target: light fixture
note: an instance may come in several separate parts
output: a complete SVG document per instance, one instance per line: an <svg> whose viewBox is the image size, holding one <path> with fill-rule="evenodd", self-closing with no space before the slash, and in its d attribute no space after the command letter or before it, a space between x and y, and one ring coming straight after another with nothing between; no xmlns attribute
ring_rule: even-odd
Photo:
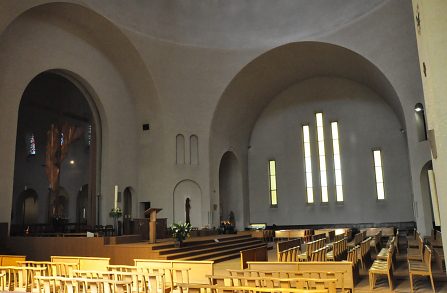
<svg viewBox="0 0 447 293"><path fill-rule="evenodd" d="M419 103L415 105L415 109L414 107L415 112L422 112L424 109L422 104L420 103Z"/></svg>
<svg viewBox="0 0 447 293"><path fill-rule="evenodd" d="M74 160L70 160L69 164L70 163L72 165L76 164L75 163L75 161Z"/></svg>

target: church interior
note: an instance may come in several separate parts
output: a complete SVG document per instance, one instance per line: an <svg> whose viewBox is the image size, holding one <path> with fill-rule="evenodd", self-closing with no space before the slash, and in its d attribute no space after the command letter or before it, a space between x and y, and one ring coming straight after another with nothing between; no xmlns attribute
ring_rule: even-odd
<svg viewBox="0 0 447 293"><path fill-rule="evenodd" d="M0 206L0 291L70 292L70 286L101 292L153 292L157 290L203 292L216 290L280 292L447 292L443 242L447 243L447 236L440 228L447 224L447 124L447 72L447 3L442 0L321 0L273 1L113 0L0 0L0 144L2 200Z"/></svg>

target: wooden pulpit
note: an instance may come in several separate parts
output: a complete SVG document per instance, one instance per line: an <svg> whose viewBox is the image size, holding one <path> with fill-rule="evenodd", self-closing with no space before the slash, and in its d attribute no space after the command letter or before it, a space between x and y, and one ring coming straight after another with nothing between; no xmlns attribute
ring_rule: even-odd
<svg viewBox="0 0 447 293"><path fill-rule="evenodd" d="M155 243L156 241L156 231L157 213L159 212L163 209L159 208L148 208L144 213L145 216L149 218L149 243Z"/></svg>

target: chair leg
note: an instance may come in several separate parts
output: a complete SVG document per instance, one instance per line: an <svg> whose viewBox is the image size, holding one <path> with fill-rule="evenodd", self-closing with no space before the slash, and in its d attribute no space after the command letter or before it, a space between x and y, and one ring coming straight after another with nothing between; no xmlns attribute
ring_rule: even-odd
<svg viewBox="0 0 447 293"><path fill-rule="evenodd" d="M370 290L373 290L373 286L374 288L373 283L373 273L370 272L369 275L369 282Z"/></svg>
<svg viewBox="0 0 447 293"><path fill-rule="evenodd" d="M410 288L411 292L414 292L413 283L413 278L412 273L409 274L410 280Z"/></svg>
<svg viewBox="0 0 447 293"><path fill-rule="evenodd" d="M391 292L393 289L393 285L391 275L389 271L388 273L387 276L388 274L388 279L389 285Z"/></svg>
<svg viewBox="0 0 447 293"><path fill-rule="evenodd" d="M435 290L434 280L432 275L430 275L431 284L432 286L433 292L437 292Z"/></svg>

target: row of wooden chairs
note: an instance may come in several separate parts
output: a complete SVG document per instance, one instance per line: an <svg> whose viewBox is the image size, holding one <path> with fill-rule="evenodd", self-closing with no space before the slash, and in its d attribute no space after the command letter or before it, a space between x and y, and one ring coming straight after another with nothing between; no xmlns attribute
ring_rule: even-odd
<svg viewBox="0 0 447 293"><path fill-rule="evenodd" d="M211 285L238 287L274 288L285 288L308 289L328 289L330 293L335 293L337 280L335 279L307 278L285 278L263 277L227 276L212 275L214 276L208 276Z"/></svg>
<svg viewBox="0 0 447 293"><path fill-rule="evenodd" d="M361 243L366 237L366 231L363 231L356 234L355 235L353 240L347 244L348 246L348 248L352 248Z"/></svg>
<svg viewBox="0 0 447 293"><path fill-rule="evenodd" d="M392 271L393 273L392 261L394 254L395 250L395 246L393 241L389 247L387 247L386 260L380 259L376 259L369 270L369 279L370 289L373 290L376 282L377 275L386 275L388 278L389 286L391 291L393 290Z"/></svg>
<svg viewBox="0 0 447 293"><path fill-rule="evenodd" d="M53 276L36 276L36 280L38 285L38 293L53 293L57 292L76 293L116 293L139 292L138 290L132 291L132 282L129 280L113 280L109 279L87 278L73 278Z"/></svg>
<svg viewBox="0 0 447 293"><path fill-rule="evenodd" d="M325 246L326 240L324 237L323 239L319 239L315 241L307 242L306 245L306 250L299 255L298 256L298 261L309 261L311 256L311 253Z"/></svg>
<svg viewBox="0 0 447 293"><path fill-rule="evenodd" d="M328 248L329 247L325 246L323 247L311 252L310 259L310 261L319 261L324 262L322 261L327 261L327 259L326 257Z"/></svg>
<svg viewBox="0 0 447 293"><path fill-rule="evenodd" d="M11 291L19 291L28 292L33 289L37 289L34 282L34 277L43 275L44 268L25 267L13 266L0 266L0 273L4 276L0 279L1 283L0 287L4 290Z"/></svg>
<svg viewBox="0 0 447 293"><path fill-rule="evenodd" d="M428 276L430 279L433 292L435 292L435 288L432 271L431 264L432 253L430 248L426 245L425 246L425 247L422 260L408 260L408 267L409 271L410 283L411 293L412 291L413 293L414 289L413 279L415 275L426 276Z"/></svg>
<svg viewBox="0 0 447 293"><path fill-rule="evenodd" d="M177 287L177 283L190 283L189 275L191 268L159 268L140 266L111 265L106 268L110 271L115 272L139 273L143 273L147 275L163 275L163 286L166 290L171 291Z"/></svg>
<svg viewBox="0 0 447 293"><path fill-rule="evenodd" d="M278 261L281 262L294 262L298 261L298 256L300 255L301 251L299 246L297 246L278 252Z"/></svg>
<svg viewBox="0 0 447 293"><path fill-rule="evenodd" d="M358 260L360 261L362 268L366 268L366 263L371 259L370 254L370 247L371 237L369 237L365 239L360 243L360 255L358 255Z"/></svg>
<svg viewBox="0 0 447 293"><path fill-rule="evenodd" d="M345 292L344 279L344 271L335 271L331 272L323 271L282 271L278 270L272 271L246 270L237 270L227 269L231 277L243 277L266 278L274 278L291 279L295 278L308 279L336 279L336 287L340 289L343 292Z"/></svg>
<svg viewBox="0 0 447 293"><path fill-rule="evenodd" d="M382 231L381 230L374 234L374 235L370 243L370 247L373 248L374 248L376 254L378 253L381 248Z"/></svg>
<svg viewBox="0 0 447 293"><path fill-rule="evenodd" d="M347 238L341 238L343 239L333 242L332 246L332 250L327 253L326 258L329 261L336 261L341 260L346 253L347 249Z"/></svg>
<svg viewBox="0 0 447 293"><path fill-rule="evenodd" d="M333 293L327 289L307 289L285 288L274 288L252 287L241 287L223 286L199 284L179 284L180 293L227 293L247 293L251 292L272 293Z"/></svg>
<svg viewBox="0 0 447 293"><path fill-rule="evenodd" d="M20 266L0 267L0 273L2 277L0 277L0 288L12 291L25 291L38 290L37 282L33 282L37 276L54 277L92 279L106 279L118 281L125 280L130 280L134 285L139 284L139 288L145 290L138 290L135 292L148 292L150 287L159 288L163 293L166 288L171 291L176 288L176 283L189 283L189 268L180 269L168 268L159 268L128 266L107 266L108 271L80 270L72 264L68 264L45 262L21 262ZM149 285L148 289L141 285L145 283Z"/></svg>
<svg viewBox="0 0 447 293"><path fill-rule="evenodd" d="M17 264L21 267L43 268L42 275L47 276L73 277L73 271L79 269L79 264L77 263L52 262L45 261L18 261Z"/></svg>

